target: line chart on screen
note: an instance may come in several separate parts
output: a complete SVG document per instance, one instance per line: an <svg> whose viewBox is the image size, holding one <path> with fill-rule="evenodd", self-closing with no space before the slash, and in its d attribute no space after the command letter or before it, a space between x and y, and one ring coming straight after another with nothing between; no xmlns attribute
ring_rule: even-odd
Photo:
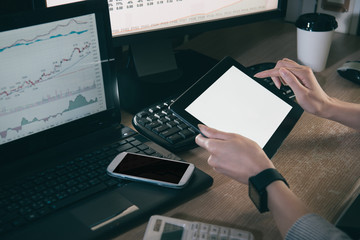
<svg viewBox="0 0 360 240"><path fill-rule="evenodd" d="M36 133L83 117L106 109L106 105L103 82L101 71L100 51L99 51L95 19L93 14L83 16L9 31L0 32L0 59L2 63L0 67L0 103L0 144L6 143L28 135Z"/></svg>

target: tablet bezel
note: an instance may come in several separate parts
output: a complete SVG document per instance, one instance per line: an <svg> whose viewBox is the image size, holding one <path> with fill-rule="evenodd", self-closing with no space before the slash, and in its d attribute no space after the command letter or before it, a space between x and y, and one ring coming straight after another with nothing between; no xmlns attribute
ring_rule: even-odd
<svg viewBox="0 0 360 240"><path fill-rule="evenodd" d="M228 70L233 66L237 68L263 87L291 106L292 108L263 148L268 157L270 158L275 154L277 150L293 128L303 112L303 109L294 101L285 96L280 92L275 89L271 89L268 85L261 80L253 77L250 71L231 57L226 57L217 64L208 72L173 102L168 108L178 117L185 122L190 125L199 133L198 124L204 124L185 110L191 103L195 100L213 84Z"/></svg>

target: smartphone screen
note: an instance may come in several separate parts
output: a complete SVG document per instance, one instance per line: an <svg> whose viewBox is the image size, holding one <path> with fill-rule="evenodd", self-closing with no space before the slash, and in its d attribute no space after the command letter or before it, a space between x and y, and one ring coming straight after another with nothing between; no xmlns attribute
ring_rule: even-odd
<svg viewBox="0 0 360 240"><path fill-rule="evenodd" d="M126 154L119 164L115 168L112 173L120 174L159 181L171 183L175 184L179 184L183 177L189 166L189 163L183 162L174 161L158 158L151 157L143 155L131 154Z"/></svg>

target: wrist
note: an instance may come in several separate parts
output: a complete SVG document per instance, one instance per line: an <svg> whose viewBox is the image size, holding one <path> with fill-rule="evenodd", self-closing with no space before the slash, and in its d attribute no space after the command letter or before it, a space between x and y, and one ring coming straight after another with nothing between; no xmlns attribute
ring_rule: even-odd
<svg viewBox="0 0 360 240"><path fill-rule="evenodd" d="M339 100L334 98L328 97L325 102L324 102L322 107L320 111L316 114L315 114L316 116L331 120L332 119L336 116L336 112L338 111Z"/></svg>
<svg viewBox="0 0 360 240"><path fill-rule="evenodd" d="M268 192L268 198L270 201L270 196L271 196L273 192L277 192L282 189L284 189L289 190L289 186L284 182L279 180L277 181L275 181L270 184L266 187L266 191ZM270 206L269 207L270 209Z"/></svg>
<svg viewBox="0 0 360 240"><path fill-rule="evenodd" d="M265 160L258 163L253 166L251 170L248 171L248 176L249 178L257 175L267 169L275 169L275 167L270 159L266 156L266 162ZM264 154L265 156L265 153Z"/></svg>
<svg viewBox="0 0 360 240"><path fill-rule="evenodd" d="M267 204L268 204L268 208L271 212L275 208L274 205L278 204L279 200L278 201L279 196L285 196L284 193L291 191L287 185L282 181L275 181L273 182L267 186L266 190L268 195Z"/></svg>

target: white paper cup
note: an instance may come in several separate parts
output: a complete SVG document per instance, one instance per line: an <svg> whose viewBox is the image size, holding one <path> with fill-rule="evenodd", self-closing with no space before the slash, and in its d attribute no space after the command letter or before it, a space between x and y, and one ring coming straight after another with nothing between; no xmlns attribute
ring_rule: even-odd
<svg viewBox="0 0 360 240"><path fill-rule="evenodd" d="M297 30L297 56L300 63L307 66L311 67L314 72L320 72L325 69L327 60L329 53L332 41L333 32L337 27L337 23L334 17L326 14L321 14L311 13L309 14L305 14L300 16L296 22Z"/></svg>

